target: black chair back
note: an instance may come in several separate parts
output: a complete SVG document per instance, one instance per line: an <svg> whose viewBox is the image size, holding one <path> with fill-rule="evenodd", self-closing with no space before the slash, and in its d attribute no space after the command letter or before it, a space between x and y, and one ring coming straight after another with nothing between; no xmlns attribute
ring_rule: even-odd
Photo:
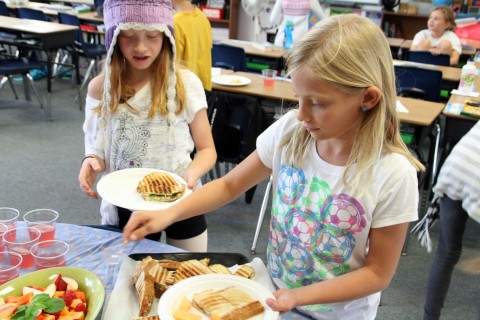
<svg viewBox="0 0 480 320"><path fill-rule="evenodd" d="M37 20L42 21L47 21L47 17L43 11L29 8L17 8L16 10L16 14L18 18L25 19Z"/></svg>
<svg viewBox="0 0 480 320"><path fill-rule="evenodd" d="M222 44L214 44L212 47L212 67L218 67L228 69L236 71L246 71L246 57L245 52L243 48Z"/></svg>
<svg viewBox="0 0 480 320"><path fill-rule="evenodd" d="M80 21L78 17L75 15L68 14L63 12L58 12L58 19L59 23L69 25L75 26L79 27L79 28L76 32L76 36L75 40L77 45L81 47L84 44L85 40L84 40L82 32L80 28Z"/></svg>
<svg viewBox="0 0 480 320"><path fill-rule="evenodd" d="M438 70L423 68L408 66L395 66L395 71L397 90L397 95L404 96L436 102L440 102L440 95L442 84L442 72Z"/></svg>
<svg viewBox="0 0 480 320"><path fill-rule="evenodd" d="M409 51L407 58L408 61L423 63L437 65L446 66L450 66L450 56L446 54L433 55L430 51Z"/></svg>
<svg viewBox="0 0 480 320"><path fill-rule="evenodd" d="M3 16L10 16L7 5L6 4L4 1L0 1L0 15Z"/></svg>

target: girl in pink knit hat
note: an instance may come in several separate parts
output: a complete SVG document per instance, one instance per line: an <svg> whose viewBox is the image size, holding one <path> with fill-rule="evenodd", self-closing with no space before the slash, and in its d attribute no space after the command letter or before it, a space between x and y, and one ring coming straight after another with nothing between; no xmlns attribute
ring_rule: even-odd
<svg viewBox="0 0 480 320"><path fill-rule="evenodd" d="M209 171L216 161L216 154L206 110L207 104L202 82L192 72L178 67L175 62L175 42L173 34L173 12L170 0L106 0L104 4L104 17L106 29L105 42L107 53L102 73L90 82L86 102L86 116L83 128L85 135L85 157L82 163L79 180L81 190L91 198L99 199L92 187L98 175L131 168L145 168L160 169L177 174L186 179L189 189L196 189L200 184L200 178ZM207 251L207 228L205 218L201 216L179 222L166 229L167 243L189 251ZM102 224L123 228L130 217L130 208L123 208L102 200L101 208ZM149 238L158 240L162 233L158 233ZM190 156L195 148L195 156L193 161Z"/></svg>

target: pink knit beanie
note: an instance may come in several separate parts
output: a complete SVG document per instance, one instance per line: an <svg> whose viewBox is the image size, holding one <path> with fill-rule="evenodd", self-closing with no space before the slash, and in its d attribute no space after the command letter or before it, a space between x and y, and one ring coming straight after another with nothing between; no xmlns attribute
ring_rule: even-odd
<svg viewBox="0 0 480 320"><path fill-rule="evenodd" d="M120 24L129 24L133 23L148 24L157 24L166 25L170 30L173 36L173 8L170 0L106 0L103 5L104 11L104 21L106 29L105 38L105 45L108 52L115 30Z"/></svg>

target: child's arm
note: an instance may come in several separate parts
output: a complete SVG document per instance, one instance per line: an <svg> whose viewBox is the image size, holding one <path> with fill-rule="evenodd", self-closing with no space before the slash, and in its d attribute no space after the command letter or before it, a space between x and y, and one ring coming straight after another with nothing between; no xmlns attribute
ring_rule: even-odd
<svg viewBox="0 0 480 320"><path fill-rule="evenodd" d="M306 305L328 303L353 300L381 291L388 287L397 267L408 226L408 222L400 224L381 228L375 228L370 230L369 241L369 251L366 258L366 262L365 266L356 270L333 279L302 287L290 290L286 289L282 289L274 293L276 300L272 299L267 299L267 304L275 310L282 311L288 311L295 307Z"/></svg>
<svg viewBox="0 0 480 320"><path fill-rule="evenodd" d="M163 230L174 222L183 220L198 215L210 212L232 201L238 197L253 186L259 183L268 177L271 173L271 169L265 166L260 159L255 150L252 154L230 171L227 175L206 184L173 206L163 211L135 211L131 216L124 230L124 240L137 240L141 239L148 234Z"/></svg>
<svg viewBox="0 0 480 320"><path fill-rule="evenodd" d="M452 52L450 56L450 64L451 66L455 66L458 65L459 60L460 56L460 55L456 50L452 50Z"/></svg>
<svg viewBox="0 0 480 320"><path fill-rule="evenodd" d="M188 188L193 189L196 184L197 180L201 178L205 174L214 166L216 159L216 151L207 115L206 109L202 109L195 113L194 119L190 124L190 129L195 146L196 151L195 156L192 162L186 170L183 177L187 179Z"/></svg>

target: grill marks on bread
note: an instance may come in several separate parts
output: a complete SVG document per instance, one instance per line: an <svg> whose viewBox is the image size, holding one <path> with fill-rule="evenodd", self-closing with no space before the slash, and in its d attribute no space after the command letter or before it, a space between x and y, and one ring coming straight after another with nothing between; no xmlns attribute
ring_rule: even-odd
<svg viewBox="0 0 480 320"><path fill-rule="evenodd" d="M185 191L185 185L178 182L170 175L166 173L160 172L152 172L144 177L137 185L137 192L141 193L144 199L148 201L155 201L168 202L173 201L181 197Z"/></svg>

